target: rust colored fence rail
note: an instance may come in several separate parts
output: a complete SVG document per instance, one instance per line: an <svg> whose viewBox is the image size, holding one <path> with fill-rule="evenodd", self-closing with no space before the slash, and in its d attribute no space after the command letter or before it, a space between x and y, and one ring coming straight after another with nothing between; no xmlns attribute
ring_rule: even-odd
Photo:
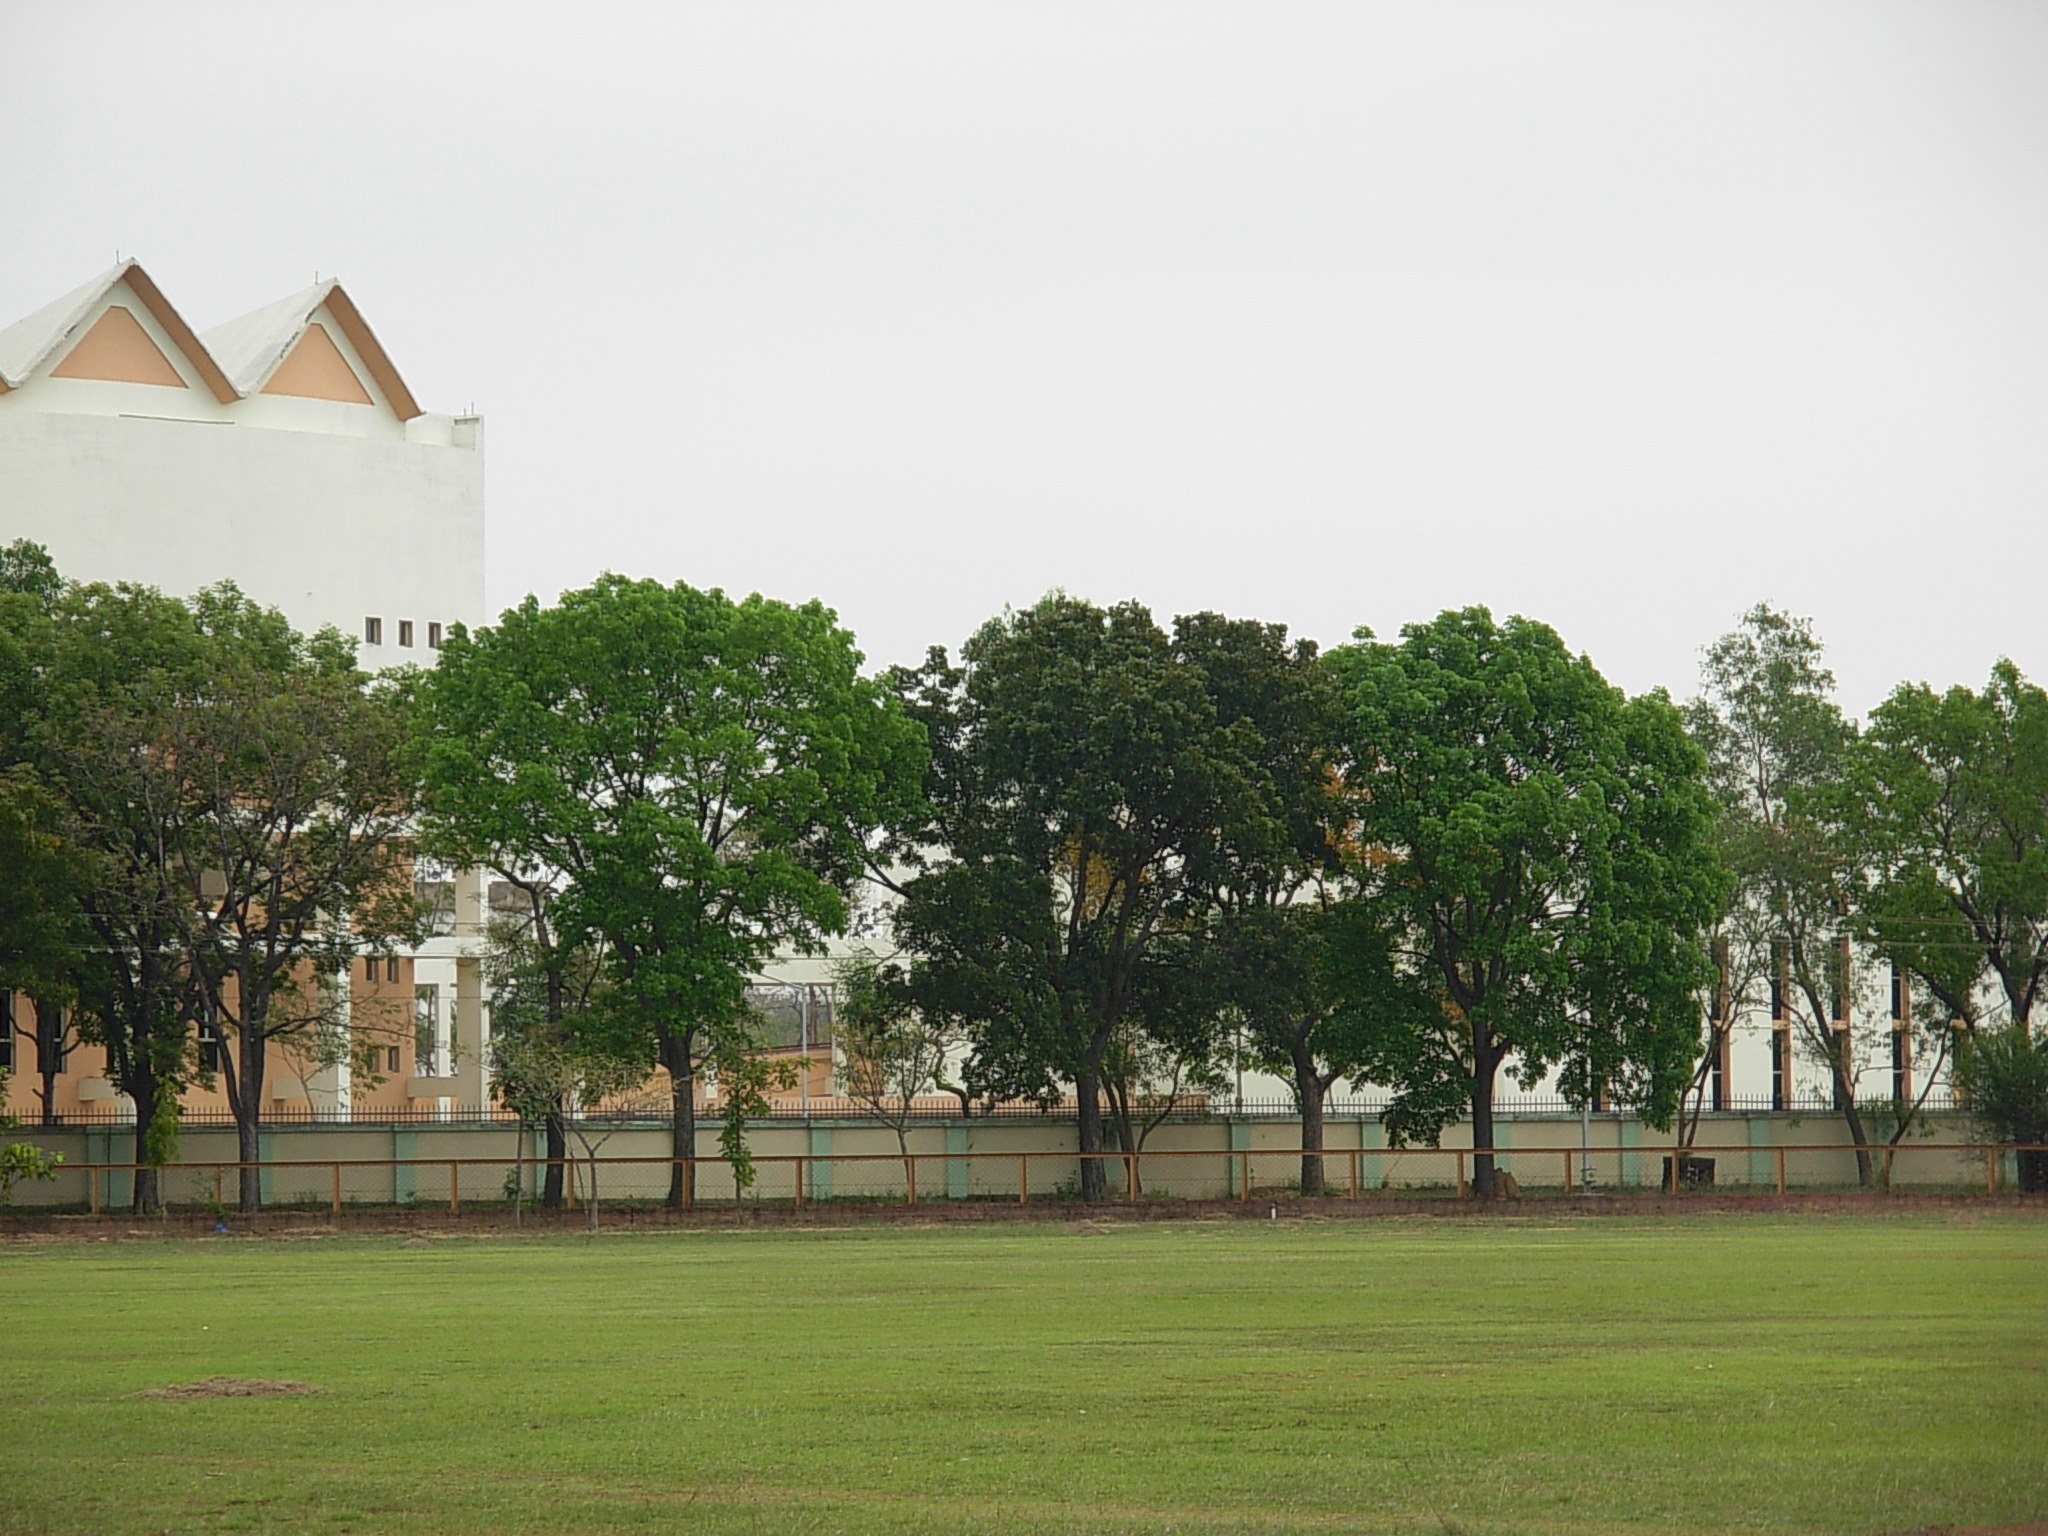
<svg viewBox="0 0 2048 1536"><path fill-rule="evenodd" d="M1478 1157L1491 1157L1498 1173L1570 1195L1619 1186L1682 1195L1715 1160L1747 1160L1741 1188L1789 1192L1788 1160L1866 1158L1886 1189L1901 1159L1948 1158L1951 1166L1931 1188L1976 1188L1978 1164L1985 1193L2001 1192L2003 1160L2016 1154L2048 1155L2048 1146L1918 1142L1901 1146L1838 1144L1780 1146L1464 1148L1250 1148L1142 1151L940 1151L759 1155L754 1160L756 1181L721 1198L702 1194L709 1174L731 1171L724 1159L655 1157L320 1159L175 1163L154 1168L175 1204L220 1208L233 1196L228 1179L247 1170L293 1189L263 1201L297 1208L325 1204L338 1217L348 1205L445 1205L448 1212L528 1203L551 1168L560 1168L565 1198L572 1205L603 1198L646 1204L654 1184L681 1190L687 1206L775 1201L799 1207L835 1198L896 1200L911 1205L933 1198L1029 1202L1074 1196L1079 1179L1056 1177L1087 1162L1100 1163L1110 1199L1176 1198L1169 1190L1146 1190L1146 1168L1200 1164L1198 1199L1292 1199L1299 1185L1259 1180L1261 1169L1319 1159L1327 1195L1358 1199L1380 1192L1472 1191ZM84 1179L84 1206L95 1215L105 1210L110 1189L151 1167L140 1163L66 1164L59 1177ZM842 1170L879 1170L888 1176L884 1185L834 1193ZM1640 1177L1644 1159L1662 1159L1655 1179ZM445 1174L445 1190L421 1199L422 1189ZM633 1182L633 1170L656 1177ZM503 1180L494 1192L489 1173Z"/></svg>

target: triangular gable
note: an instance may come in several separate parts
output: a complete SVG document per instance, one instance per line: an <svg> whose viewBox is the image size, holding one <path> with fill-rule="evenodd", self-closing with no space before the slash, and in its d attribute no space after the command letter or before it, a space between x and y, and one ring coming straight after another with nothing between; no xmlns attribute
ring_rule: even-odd
<svg viewBox="0 0 2048 1536"><path fill-rule="evenodd" d="M50 377L98 380L186 388L186 381L127 307L111 304L69 350L51 372Z"/></svg>
<svg viewBox="0 0 2048 1536"><path fill-rule="evenodd" d="M18 387L90 322L96 323L104 309L113 304L129 310L130 321L136 321L132 304L145 310L218 401L225 404L238 398L237 392L204 346L138 263L131 260L120 264L0 332L0 394ZM161 356L161 350L145 331L144 338Z"/></svg>
<svg viewBox="0 0 2048 1536"><path fill-rule="evenodd" d="M271 384L297 356L303 339L316 324L326 333L326 345L361 390L363 383L332 334L338 331L386 402L401 421L422 413L385 351L341 286L331 279L207 332L206 341L243 395L262 393L305 394L298 388L272 389ZM317 398L359 398L320 393Z"/></svg>
<svg viewBox="0 0 2048 1536"><path fill-rule="evenodd" d="M310 322L261 390L263 394L296 396L367 405L375 403L327 330L319 321Z"/></svg>

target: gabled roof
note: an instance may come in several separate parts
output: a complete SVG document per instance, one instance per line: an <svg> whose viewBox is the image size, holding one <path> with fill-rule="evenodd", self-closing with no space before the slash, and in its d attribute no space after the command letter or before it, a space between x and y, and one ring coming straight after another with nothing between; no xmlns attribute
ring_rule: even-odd
<svg viewBox="0 0 2048 1536"><path fill-rule="evenodd" d="M137 262L130 260L121 263L0 332L0 394L18 387L80 328L117 284L124 282L181 351L208 389L224 404L239 398L239 394L205 347Z"/></svg>
<svg viewBox="0 0 2048 1536"><path fill-rule="evenodd" d="M324 306L364 364L396 415L404 421L422 413L385 351L337 280L327 280L206 332L204 341L239 393L245 397L261 391Z"/></svg>

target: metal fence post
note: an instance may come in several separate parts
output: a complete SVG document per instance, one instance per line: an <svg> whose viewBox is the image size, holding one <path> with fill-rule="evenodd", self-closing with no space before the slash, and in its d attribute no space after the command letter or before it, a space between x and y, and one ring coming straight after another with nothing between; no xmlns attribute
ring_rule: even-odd
<svg viewBox="0 0 2048 1536"><path fill-rule="evenodd" d="M1355 1200L1360 1196L1361 1163L1361 1152L1357 1149L1353 1149L1350 1153L1350 1196Z"/></svg>
<svg viewBox="0 0 2048 1536"><path fill-rule="evenodd" d="M1240 1166L1240 1199L1246 1201L1251 1200L1251 1185L1249 1167L1249 1149L1240 1152L1239 1156Z"/></svg>
<svg viewBox="0 0 2048 1536"><path fill-rule="evenodd" d="M794 1203L797 1208L802 1208L805 1201L805 1179L806 1169L809 1159L804 1156L798 1156L794 1163Z"/></svg>
<svg viewBox="0 0 2048 1536"><path fill-rule="evenodd" d="M339 1218L341 1213L342 1195L342 1174L340 1161L332 1163L331 1202L331 1210L334 1217Z"/></svg>
<svg viewBox="0 0 2048 1536"><path fill-rule="evenodd" d="M451 1160L449 1164L450 1183L449 1210L451 1214L459 1214L459 1162Z"/></svg>
<svg viewBox="0 0 2048 1536"><path fill-rule="evenodd" d="M1986 1147L1985 1159L1987 1194L1997 1194L1997 1153L1995 1149Z"/></svg>
<svg viewBox="0 0 2048 1536"><path fill-rule="evenodd" d="M96 1165L88 1168L90 1188L90 1212L97 1216L100 1212L100 1170Z"/></svg>
<svg viewBox="0 0 2048 1536"><path fill-rule="evenodd" d="M1567 1148L1564 1152L1564 1168L1563 1193L1568 1196L1573 1193L1573 1186L1572 1163L1573 1149Z"/></svg>
<svg viewBox="0 0 2048 1536"><path fill-rule="evenodd" d="M1018 1157L1019 1188L1018 1201L1020 1205L1028 1203L1028 1154L1020 1153Z"/></svg>
<svg viewBox="0 0 2048 1536"><path fill-rule="evenodd" d="M1776 1192L1781 1196L1785 1194L1787 1186L1786 1163L1786 1149L1782 1145L1772 1148L1775 1154Z"/></svg>
<svg viewBox="0 0 2048 1536"><path fill-rule="evenodd" d="M907 1191L907 1204L913 1205L917 1203L916 1168L916 1154L910 1154L906 1159Z"/></svg>

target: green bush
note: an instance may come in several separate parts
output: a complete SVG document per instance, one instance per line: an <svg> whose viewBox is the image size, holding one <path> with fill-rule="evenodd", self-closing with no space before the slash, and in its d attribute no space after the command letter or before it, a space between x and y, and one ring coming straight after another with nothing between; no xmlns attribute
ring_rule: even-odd
<svg viewBox="0 0 2048 1536"><path fill-rule="evenodd" d="M1962 1042L1954 1066L1954 1083L1974 1122L1989 1139L2025 1146L2048 1145L2048 1035L2036 1040L2023 1024L1977 1031ZM2048 1191L2048 1152L2022 1152L2018 1156L2021 1189L2031 1192Z"/></svg>

